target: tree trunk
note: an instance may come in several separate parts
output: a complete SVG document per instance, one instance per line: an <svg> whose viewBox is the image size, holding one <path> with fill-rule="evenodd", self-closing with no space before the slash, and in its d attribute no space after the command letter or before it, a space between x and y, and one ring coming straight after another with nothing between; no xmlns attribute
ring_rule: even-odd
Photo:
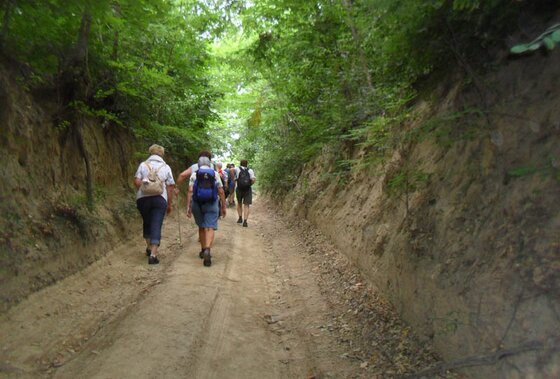
<svg viewBox="0 0 560 379"><path fill-rule="evenodd" d="M111 59L115 61L118 59L119 39L119 32L117 29L114 34L113 43L113 48L111 56ZM113 3L113 11L119 18L121 15L121 9L119 4L115 3L114 5Z"/></svg>
<svg viewBox="0 0 560 379"><path fill-rule="evenodd" d="M76 63L83 63L87 62L88 46L91 27L92 18L89 12L85 10L82 16L77 42L74 51L74 58Z"/></svg>
<svg viewBox="0 0 560 379"><path fill-rule="evenodd" d="M361 46L361 38L360 33L355 23L352 15L353 11L353 5L352 0L341 0L347 12L347 22L352 34L352 36L358 55L359 62L363 71L370 94L373 93L373 87L371 75L368 68L366 56Z"/></svg>
<svg viewBox="0 0 560 379"><path fill-rule="evenodd" d="M68 68L72 85L76 86L73 100L77 100L87 105L87 100L89 96L91 80L89 73L88 60L88 48L92 18L89 12L85 10L82 16L80 28L76 44L71 54ZM76 109L76 122L74 126L76 135L76 141L85 164L86 174L86 196L88 209L93 210L93 175L90 158L83 137L84 117L80 109Z"/></svg>
<svg viewBox="0 0 560 379"><path fill-rule="evenodd" d="M77 71L81 71L83 87L83 95L86 100L89 97L91 78L89 70L88 54L89 40L90 35L92 18L89 12L87 10L83 12L78 39L75 50L76 58L75 65L82 69Z"/></svg>

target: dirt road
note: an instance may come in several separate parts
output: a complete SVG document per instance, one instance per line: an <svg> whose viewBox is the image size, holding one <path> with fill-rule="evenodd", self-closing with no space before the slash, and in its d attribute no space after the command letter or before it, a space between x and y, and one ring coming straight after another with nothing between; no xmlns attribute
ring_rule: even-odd
<svg viewBox="0 0 560 379"><path fill-rule="evenodd" d="M363 296L366 286L352 273L345 286L333 281L330 287L321 278L329 274L322 258L311 259L303 230L292 229L257 200L249 222L249 229L236 224L235 210L230 208L216 235L212 267L204 267L198 256L197 230L193 222L181 214L182 233L180 245L177 213L168 216L165 222L159 265L148 266L140 233L135 241L118 247L87 269L34 294L2 316L0 327L2 356L0 375L4 377L105 378L355 378L391 375L399 370L397 357L390 358L393 369L376 367L374 360L383 361L382 353L377 359L364 345L372 343L359 316L366 308L338 291ZM401 336L406 328L391 321L390 326L398 325L394 335ZM329 250L327 254L333 262L340 258ZM432 359L430 352L415 355ZM337 304L334 298L347 300Z"/></svg>

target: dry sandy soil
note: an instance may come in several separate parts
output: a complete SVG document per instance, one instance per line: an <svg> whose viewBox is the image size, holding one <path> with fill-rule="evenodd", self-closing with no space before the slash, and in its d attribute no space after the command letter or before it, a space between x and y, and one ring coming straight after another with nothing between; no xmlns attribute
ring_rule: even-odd
<svg viewBox="0 0 560 379"><path fill-rule="evenodd" d="M137 239L108 252L105 257L82 271L34 294L1 316L0 330L1 346L0 377L110 378L389 378L418 371L434 363L436 359L425 343L418 343L410 330L395 317L390 305L380 297L374 289L362 280L353 266L318 233L308 226L283 219L259 199L253 207L248 229L237 225L235 210L230 208L217 233L211 267L204 267L198 256L197 231L193 221L180 214L181 225L176 211L166 218L159 265L148 266L140 231Z"/></svg>

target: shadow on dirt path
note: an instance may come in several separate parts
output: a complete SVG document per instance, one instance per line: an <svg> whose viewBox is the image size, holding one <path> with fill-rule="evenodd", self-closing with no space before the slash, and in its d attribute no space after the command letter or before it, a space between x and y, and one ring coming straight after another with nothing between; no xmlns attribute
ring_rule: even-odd
<svg viewBox="0 0 560 379"><path fill-rule="evenodd" d="M344 324L343 328L333 327L333 320L340 320L348 310L335 304L330 296L339 296L335 287L321 287L321 261L307 259L308 249L300 234L257 200L247 229L235 223L237 216L233 208L228 208L228 217L220 222L213 251L213 265L205 268L198 256L197 229L181 212L182 246L179 241L177 212L166 218L159 265L148 266L142 239L118 247L87 269L34 294L1 317L2 357L0 375L8 377L108 378L374 378L362 343L350 338L347 329L354 328L359 335L360 322Z"/></svg>

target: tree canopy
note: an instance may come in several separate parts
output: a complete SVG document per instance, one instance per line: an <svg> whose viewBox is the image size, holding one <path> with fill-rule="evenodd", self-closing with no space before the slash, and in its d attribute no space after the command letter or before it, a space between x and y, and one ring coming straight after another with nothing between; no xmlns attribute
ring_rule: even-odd
<svg viewBox="0 0 560 379"><path fill-rule="evenodd" d="M219 28L213 8L191 1L172 2L163 0L75 1L48 0L40 2L21 0L7 0L2 7L2 32L1 39L3 54L8 55L28 66L33 73L26 78L30 87L57 86L62 90L60 103L71 102L78 111L98 116L122 127L131 128L141 139L161 143L173 154L181 158L192 156L207 140L206 125L218 116L212 105L222 95L209 81L208 73L212 60L210 53L211 37L208 32ZM64 74L71 69L78 48L87 48L82 75L85 82L77 96L75 86L64 86ZM78 46L81 40L86 41L83 47Z"/></svg>
<svg viewBox="0 0 560 379"><path fill-rule="evenodd" d="M340 167L347 165L342 154L348 146L364 145L373 157L383 156L394 140L390 138L403 120L423 84L429 83L435 73L446 73L453 65L468 71L481 66L492 47L505 45L504 35L518 27L516 21L522 12L551 12L558 8L554 1L466 0L320 0L310 1L288 0L233 1L205 0L102 0L93 2L85 0L61 1L5 0L0 10L0 51L25 66L24 82L31 88L58 87L61 106L99 117L110 124L131 129L141 140L160 143L179 160L192 160L198 150L208 147L224 159L247 159L258 168L263 188L276 191L290 190L303 165L327 147L340 152Z"/></svg>

